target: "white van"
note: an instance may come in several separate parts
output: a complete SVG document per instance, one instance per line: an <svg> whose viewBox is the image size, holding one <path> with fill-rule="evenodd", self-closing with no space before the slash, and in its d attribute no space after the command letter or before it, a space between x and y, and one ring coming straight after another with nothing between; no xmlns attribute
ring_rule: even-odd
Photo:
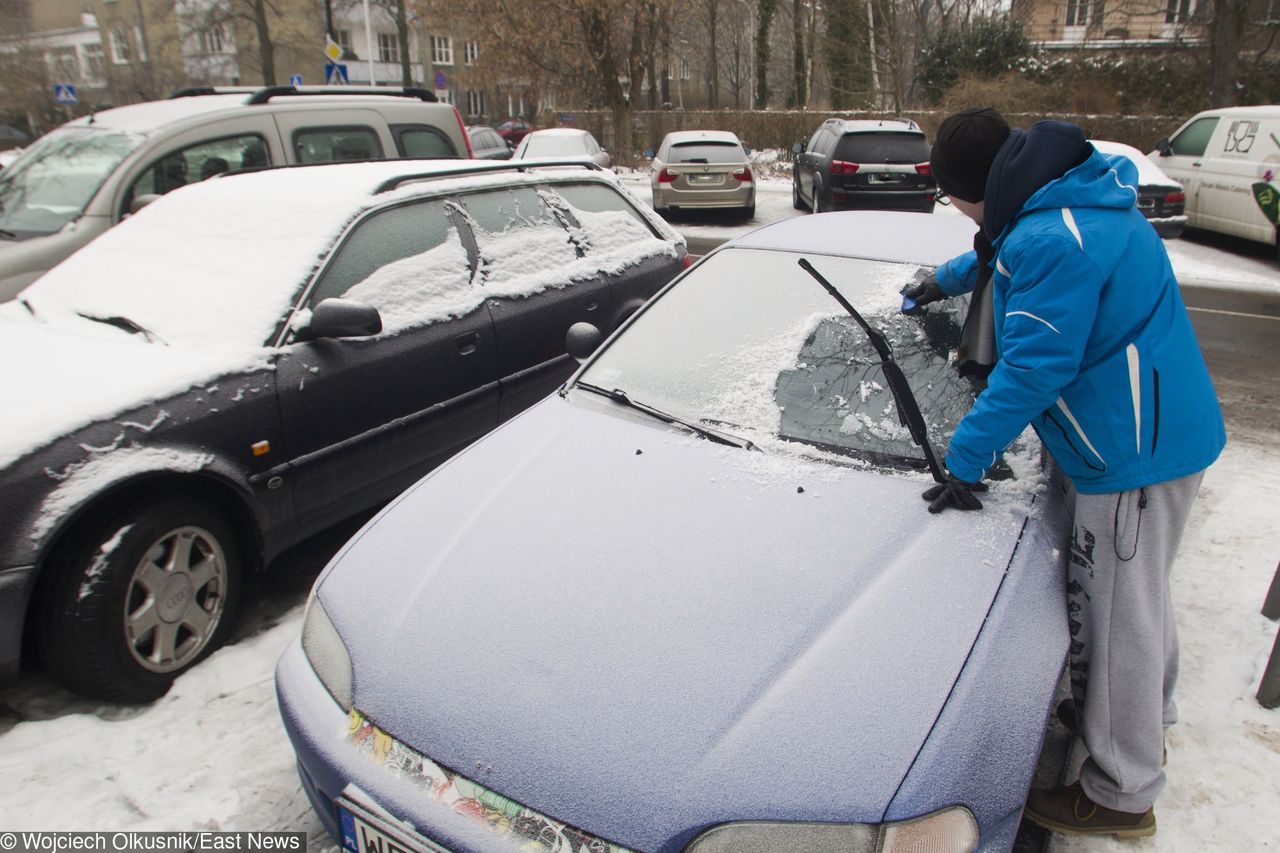
<svg viewBox="0 0 1280 853"><path fill-rule="evenodd" d="M1186 195L1186 212L1189 227L1212 230L1266 243L1280 248L1277 223L1265 213L1256 194L1265 190L1257 184L1270 184L1273 189L1280 186L1280 105L1223 108L1201 112L1185 123L1171 138L1160 140L1149 156L1169 175L1183 184Z"/></svg>

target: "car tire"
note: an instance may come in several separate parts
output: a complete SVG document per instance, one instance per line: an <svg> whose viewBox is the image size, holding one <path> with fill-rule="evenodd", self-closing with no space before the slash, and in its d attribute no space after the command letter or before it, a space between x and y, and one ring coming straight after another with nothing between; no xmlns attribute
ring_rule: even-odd
<svg viewBox="0 0 1280 853"><path fill-rule="evenodd" d="M804 211L809 209L808 205L805 204L800 193L799 184L793 181L793 209Z"/></svg>
<svg viewBox="0 0 1280 853"><path fill-rule="evenodd" d="M755 201L744 207L743 212L743 216L744 220L749 221L755 217L756 209Z"/></svg>
<svg viewBox="0 0 1280 853"><path fill-rule="evenodd" d="M223 515L205 503L173 497L132 503L75 533L47 570L56 572L45 596L41 635L41 656L48 671L67 688L86 696L127 703L148 702L165 694L175 678L224 643L234 621L240 586L242 553L235 531Z"/></svg>
<svg viewBox="0 0 1280 853"><path fill-rule="evenodd" d="M814 214L825 212L829 206L823 202L823 195L821 185L815 181L813 192L813 197L811 209Z"/></svg>

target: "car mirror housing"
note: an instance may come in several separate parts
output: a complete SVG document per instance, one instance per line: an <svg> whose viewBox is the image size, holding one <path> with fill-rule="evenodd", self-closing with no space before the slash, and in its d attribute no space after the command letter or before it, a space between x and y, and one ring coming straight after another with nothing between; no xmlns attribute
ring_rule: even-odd
<svg viewBox="0 0 1280 853"><path fill-rule="evenodd" d="M792 147L792 152L797 155L805 152L805 144L802 142L796 142Z"/></svg>
<svg viewBox="0 0 1280 853"><path fill-rule="evenodd" d="M363 337L377 334L382 331L382 319L376 308L360 302L338 298L329 298L321 301L314 308L309 322L298 334L297 340L309 340L323 338Z"/></svg>
<svg viewBox="0 0 1280 853"><path fill-rule="evenodd" d="M651 148L646 148L643 153L644 158L649 159L653 159L655 155L655 151Z"/></svg>
<svg viewBox="0 0 1280 853"><path fill-rule="evenodd" d="M589 322L579 322L573 324L567 331L565 339L565 350L580 363L585 362L597 349L603 338L601 330Z"/></svg>
<svg viewBox="0 0 1280 853"><path fill-rule="evenodd" d="M1163 138L1156 142L1155 146L1158 151L1160 156L1163 157L1170 156L1171 152L1171 146L1169 141L1167 138Z"/></svg>

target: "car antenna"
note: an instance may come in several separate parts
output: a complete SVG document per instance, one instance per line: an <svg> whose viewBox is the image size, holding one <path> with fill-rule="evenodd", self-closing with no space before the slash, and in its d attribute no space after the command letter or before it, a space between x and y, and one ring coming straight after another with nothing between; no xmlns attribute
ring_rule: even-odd
<svg viewBox="0 0 1280 853"><path fill-rule="evenodd" d="M937 483L946 482L946 477L927 436L927 429L917 401L903 372L894 359L889 343L881 332L872 328L853 306L825 277L820 274L806 258L800 258L798 264L816 280L850 315L869 337L880 358L884 373L897 407L900 423L907 427L915 443L923 452L931 474Z"/></svg>

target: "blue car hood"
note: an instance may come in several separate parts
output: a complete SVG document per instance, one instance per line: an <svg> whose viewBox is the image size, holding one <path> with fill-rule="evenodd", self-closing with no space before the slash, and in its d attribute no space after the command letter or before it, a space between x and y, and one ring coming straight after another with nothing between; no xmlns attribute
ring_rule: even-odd
<svg viewBox="0 0 1280 853"><path fill-rule="evenodd" d="M717 445L650 422L553 396L427 477L361 532L322 580L317 594L352 654L355 706L391 735L442 764L536 810L632 848L655 850L710 824L743 819L879 822L946 701L995 597L1028 510L1029 496L1019 489L993 490L982 513L928 514L920 497L926 478L833 466Z"/></svg>

